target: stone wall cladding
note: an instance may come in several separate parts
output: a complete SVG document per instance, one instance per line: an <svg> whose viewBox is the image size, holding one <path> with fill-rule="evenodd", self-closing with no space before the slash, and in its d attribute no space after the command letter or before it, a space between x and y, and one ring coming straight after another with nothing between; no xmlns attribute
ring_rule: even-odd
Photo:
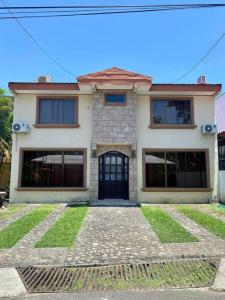
<svg viewBox="0 0 225 300"><path fill-rule="evenodd" d="M93 93L92 108L92 150L96 150L98 156L109 151L119 151L130 157L129 162L129 200L137 200L137 163L136 158L131 158L131 150L136 150L136 95L133 91L126 92L127 104L123 106L105 105L105 91ZM91 168L90 191L90 195L91 199L98 199L98 158L91 158Z"/></svg>

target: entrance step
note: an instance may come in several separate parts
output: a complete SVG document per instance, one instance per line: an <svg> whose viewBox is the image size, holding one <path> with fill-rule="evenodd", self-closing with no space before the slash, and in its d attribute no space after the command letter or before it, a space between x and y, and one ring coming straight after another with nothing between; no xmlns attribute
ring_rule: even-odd
<svg viewBox="0 0 225 300"><path fill-rule="evenodd" d="M125 200L117 199L108 199L106 200L92 200L90 201L90 205L96 207L135 207L139 206L139 203L136 201Z"/></svg>

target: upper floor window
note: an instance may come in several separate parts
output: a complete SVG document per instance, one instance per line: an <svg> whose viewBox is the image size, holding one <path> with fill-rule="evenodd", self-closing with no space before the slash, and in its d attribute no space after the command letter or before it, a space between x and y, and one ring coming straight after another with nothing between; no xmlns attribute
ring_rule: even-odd
<svg viewBox="0 0 225 300"><path fill-rule="evenodd" d="M74 125L78 123L78 103L76 98L64 98L58 97L60 98L39 98L38 100L37 115L37 124L43 125Z"/></svg>
<svg viewBox="0 0 225 300"><path fill-rule="evenodd" d="M153 99L151 109L152 109L151 116L152 120L151 121L152 124L173 125L189 125L193 124L193 106L192 99L165 99L162 98L158 99Z"/></svg>
<svg viewBox="0 0 225 300"><path fill-rule="evenodd" d="M219 169L221 170L225 170L225 138L221 138L223 139L219 139L218 144L219 160Z"/></svg>
<svg viewBox="0 0 225 300"><path fill-rule="evenodd" d="M126 103L126 94L105 94L105 104L118 105L125 105Z"/></svg>

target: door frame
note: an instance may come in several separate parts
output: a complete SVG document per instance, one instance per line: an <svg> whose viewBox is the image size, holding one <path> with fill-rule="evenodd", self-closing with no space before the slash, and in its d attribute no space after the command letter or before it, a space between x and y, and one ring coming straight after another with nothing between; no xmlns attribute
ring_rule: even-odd
<svg viewBox="0 0 225 300"><path fill-rule="evenodd" d="M116 150L111 150L104 153L98 157L98 198L99 200L114 199L129 200L129 156L128 156L121 152ZM125 196L121 198L122 197L115 198L105 197L104 194L104 190L102 185L103 185L105 180L100 180L100 176L105 174L105 171L101 170L100 167L100 163L101 157L103 161L102 164L102 168L104 168L104 157L108 154L112 154L114 153L118 155L118 156L122 158L123 162L122 163L123 169L122 173L124 177L125 175L125 158L127 158L127 170L126 172L127 176L127 180L124 179L120 181L117 182L123 184L124 184L124 194ZM101 173L102 171L102 175Z"/></svg>

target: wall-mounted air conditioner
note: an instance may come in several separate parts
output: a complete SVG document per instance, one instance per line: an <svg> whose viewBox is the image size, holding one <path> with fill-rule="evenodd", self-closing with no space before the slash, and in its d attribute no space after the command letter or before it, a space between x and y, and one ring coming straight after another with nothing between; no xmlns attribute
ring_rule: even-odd
<svg viewBox="0 0 225 300"><path fill-rule="evenodd" d="M16 122L14 123L13 123L12 127L12 131L15 133L28 133L30 130L29 126L27 122Z"/></svg>
<svg viewBox="0 0 225 300"><path fill-rule="evenodd" d="M202 134L207 135L205 134L210 134L214 135L212 134L217 134L217 125L215 124L205 124L201 126L201 130Z"/></svg>

